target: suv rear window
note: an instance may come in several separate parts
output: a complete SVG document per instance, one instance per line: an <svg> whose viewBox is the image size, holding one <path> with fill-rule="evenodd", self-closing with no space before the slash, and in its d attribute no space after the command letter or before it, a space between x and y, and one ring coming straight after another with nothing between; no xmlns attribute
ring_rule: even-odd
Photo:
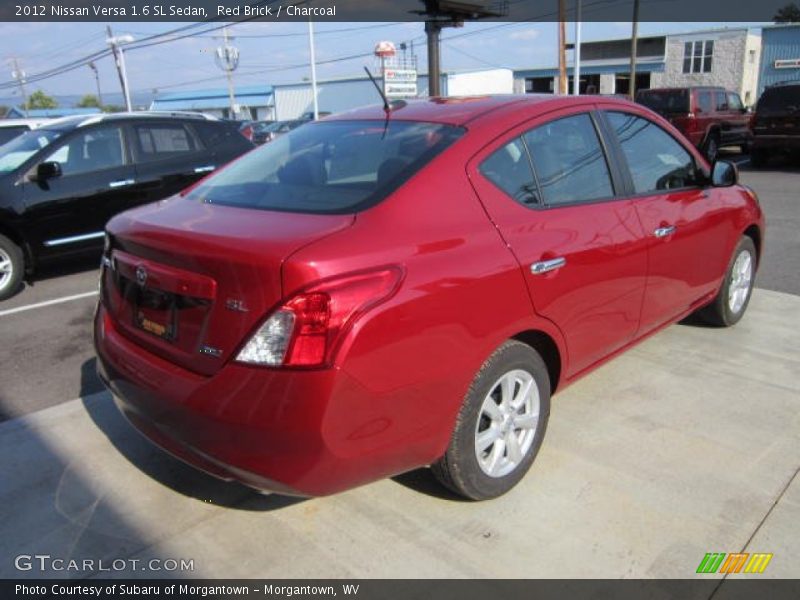
<svg viewBox="0 0 800 600"><path fill-rule="evenodd" d="M661 90L643 91L637 94L636 98L637 102L663 115L667 115L679 113L686 113L690 112L689 99L689 92L685 89L677 89L673 90Z"/></svg>
<svg viewBox="0 0 800 600"><path fill-rule="evenodd" d="M403 121L327 121L307 124L246 155L207 180L189 193L188 198L207 203L267 210L315 213L340 213L356 211L377 202L401 184L462 135L462 128L432 123Z"/></svg>
<svg viewBox="0 0 800 600"><path fill-rule="evenodd" d="M767 88L763 93L758 102L757 109L758 112L767 111L774 111L787 112L800 111L800 85L787 85Z"/></svg>

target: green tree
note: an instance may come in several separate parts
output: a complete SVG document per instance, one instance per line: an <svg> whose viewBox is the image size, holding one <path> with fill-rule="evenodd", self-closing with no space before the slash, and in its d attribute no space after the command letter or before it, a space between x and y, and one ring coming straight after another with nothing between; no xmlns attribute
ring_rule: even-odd
<svg viewBox="0 0 800 600"><path fill-rule="evenodd" d="M41 90L37 90L30 95L26 107L29 109L51 109L59 107L57 101L52 97L46 94Z"/></svg>
<svg viewBox="0 0 800 600"><path fill-rule="evenodd" d="M775 23L791 23L800 22L800 7L795 3L790 3L779 9L773 18Z"/></svg>
<svg viewBox="0 0 800 600"><path fill-rule="evenodd" d="M107 105L109 104L102 106L102 111L108 113L112 113L123 112L125 111L125 107L117 105Z"/></svg>
<svg viewBox="0 0 800 600"><path fill-rule="evenodd" d="M87 94L82 97L76 106L79 108L101 108L100 102L96 96L92 94Z"/></svg>

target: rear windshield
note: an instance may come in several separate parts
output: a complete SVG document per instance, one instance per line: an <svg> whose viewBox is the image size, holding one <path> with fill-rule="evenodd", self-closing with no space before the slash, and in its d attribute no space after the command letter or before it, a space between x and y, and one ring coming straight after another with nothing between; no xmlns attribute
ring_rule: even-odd
<svg viewBox="0 0 800 600"><path fill-rule="evenodd" d="M186 197L206 203L269 210L317 213L336 213L353 212L378 202L410 177L464 133L461 128L431 123L399 121L330 121L309 123L247 154L191 191Z"/></svg>
<svg viewBox="0 0 800 600"><path fill-rule="evenodd" d="M636 98L637 102L661 114L667 114L686 113L690 112L689 103L689 94L687 89L677 89L674 90L643 91L637 94Z"/></svg>
<svg viewBox="0 0 800 600"><path fill-rule="evenodd" d="M764 91L758 102L757 112L769 111L792 112L800 111L800 85L786 85L768 88Z"/></svg>

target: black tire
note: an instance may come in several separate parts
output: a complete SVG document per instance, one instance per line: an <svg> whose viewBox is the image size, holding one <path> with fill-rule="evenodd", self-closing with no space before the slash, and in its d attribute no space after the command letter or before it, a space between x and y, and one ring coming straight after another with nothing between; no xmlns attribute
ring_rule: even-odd
<svg viewBox="0 0 800 600"><path fill-rule="evenodd" d="M22 281L24 272L24 257L21 249L13 242L5 236L0 235L0 300L4 300L14 295L17 291Z"/></svg>
<svg viewBox="0 0 800 600"><path fill-rule="evenodd" d="M768 152L762 149L751 149L750 158L750 162L753 167L760 168L766 166L770 158Z"/></svg>
<svg viewBox="0 0 800 600"><path fill-rule="evenodd" d="M510 340L497 349L486 361L478 371L464 399L449 446L444 456L432 466L433 473L442 484L459 495L472 500L483 500L498 497L513 488L527 473L537 454L545 434L549 416L551 386L547 369L540 355L529 346L518 341ZM484 401L490 402L489 396L500 389L500 380L505 376L511 377L513 384L512 396L517 399L522 390L522 381L517 388L513 373L519 374L526 373L532 377L538 396L538 421L517 429L513 418L506 413L505 433L499 433L496 441L486 448L487 460L495 449L500 456L499 462L507 468L513 464L505 440L510 440L509 435L526 441L526 431L533 432L532 440L524 443L514 442L523 453L510 472L493 476L487 474L479 461L476 449L478 433L488 433L489 427L495 427L494 422L488 419L484 410ZM530 421L533 409L525 416L526 407L512 408L511 416ZM535 399L531 393L530 406L535 406ZM503 410L502 403L498 403L496 407ZM504 431L496 427L494 431ZM502 441L502 446L494 447Z"/></svg>
<svg viewBox="0 0 800 600"><path fill-rule="evenodd" d="M751 152L751 142L749 141L744 141L740 146L740 151L742 155L749 155Z"/></svg>
<svg viewBox="0 0 800 600"><path fill-rule="evenodd" d="M715 132L711 132L707 137L703 145L703 154L712 165L719 155L720 141L719 133Z"/></svg>
<svg viewBox="0 0 800 600"><path fill-rule="evenodd" d="M721 287L715 300L701 311L701 316L711 324L722 327L729 327L735 325L745 313L752 294L757 264L757 256L754 242L749 236L743 236L737 245L729 264ZM748 253L751 267L746 294L739 306L732 307L730 297L731 289L737 280L737 261L743 253Z"/></svg>

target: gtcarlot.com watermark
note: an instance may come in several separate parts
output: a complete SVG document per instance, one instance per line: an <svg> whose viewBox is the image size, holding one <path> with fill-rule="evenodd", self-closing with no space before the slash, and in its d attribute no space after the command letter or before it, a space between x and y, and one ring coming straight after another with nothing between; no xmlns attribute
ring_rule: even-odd
<svg viewBox="0 0 800 600"><path fill-rule="evenodd" d="M55 557L47 554L22 554L15 557L14 566L18 571L49 572L113 572L130 571L173 572L194 572L194 559L155 558L146 560L136 559L100 559L84 558L80 559Z"/></svg>

